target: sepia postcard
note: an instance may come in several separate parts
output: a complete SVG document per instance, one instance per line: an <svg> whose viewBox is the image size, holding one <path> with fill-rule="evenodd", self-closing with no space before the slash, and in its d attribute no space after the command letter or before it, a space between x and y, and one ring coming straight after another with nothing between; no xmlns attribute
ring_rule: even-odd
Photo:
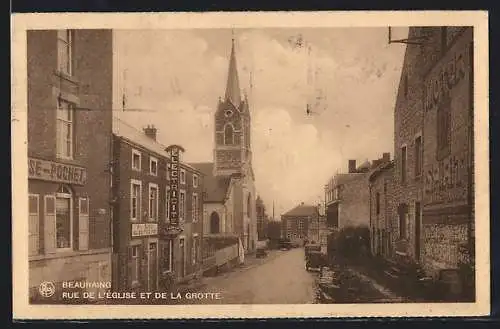
<svg viewBox="0 0 500 329"><path fill-rule="evenodd" d="M139 319L409 317L486 315L490 313L488 94L488 14L480 11L363 12L115 13L12 14L12 175L13 319Z"/></svg>

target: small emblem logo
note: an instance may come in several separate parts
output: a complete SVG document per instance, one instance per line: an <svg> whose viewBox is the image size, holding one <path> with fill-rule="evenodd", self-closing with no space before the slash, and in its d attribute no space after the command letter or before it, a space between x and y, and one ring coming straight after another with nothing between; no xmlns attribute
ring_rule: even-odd
<svg viewBox="0 0 500 329"><path fill-rule="evenodd" d="M46 298L52 297L54 295L55 291L55 287L54 283L45 281L41 283L39 287L39 291L40 295Z"/></svg>

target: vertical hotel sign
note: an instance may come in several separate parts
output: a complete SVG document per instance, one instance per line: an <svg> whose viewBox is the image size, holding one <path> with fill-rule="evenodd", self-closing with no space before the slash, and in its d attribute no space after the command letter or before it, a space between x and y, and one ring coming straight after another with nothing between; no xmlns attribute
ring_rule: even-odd
<svg viewBox="0 0 500 329"><path fill-rule="evenodd" d="M169 173L170 177L169 202L169 221L171 226L178 227L179 225L179 190L180 154L185 151L181 146L177 145L171 145L166 148L166 152L170 155L170 168Z"/></svg>

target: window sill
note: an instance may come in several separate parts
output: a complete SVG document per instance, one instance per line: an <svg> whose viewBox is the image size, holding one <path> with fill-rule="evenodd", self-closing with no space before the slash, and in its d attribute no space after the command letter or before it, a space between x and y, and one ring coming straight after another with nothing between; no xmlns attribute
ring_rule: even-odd
<svg viewBox="0 0 500 329"><path fill-rule="evenodd" d="M111 248L101 248L103 249L99 249L80 251L69 250L65 251L61 250L53 253L47 254L41 254L37 255L29 256L29 261L47 260L52 259L61 258L65 258L81 256L88 255L106 253L111 253Z"/></svg>
<svg viewBox="0 0 500 329"><path fill-rule="evenodd" d="M74 76L67 73L63 72L59 70L54 70L54 74L59 77L67 81L76 85L80 84L79 83L79 80Z"/></svg>

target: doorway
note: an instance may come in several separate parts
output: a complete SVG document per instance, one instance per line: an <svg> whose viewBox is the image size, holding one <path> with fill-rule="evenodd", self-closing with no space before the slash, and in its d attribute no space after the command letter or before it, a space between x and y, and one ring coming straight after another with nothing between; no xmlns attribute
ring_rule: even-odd
<svg viewBox="0 0 500 329"><path fill-rule="evenodd" d="M416 201L415 206L415 258L417 262L420 262L421 246L421 203Z"/></svg>
<svg viewBox="0 0 500 329"><path fill-rule="evenodd" d="M157 289L158 270L158 266L157 255L158 247L156 242L150 242L148 248L148 291L152 291Z"/></svg>
<svg viewBox="0 0 500 329"><path fill-rule="evenodd" d="M185 238L180 238L179 242L180 256L180 265L179 274L182 279L185 275L185 265L186 261L185 246Z"/></svg>

